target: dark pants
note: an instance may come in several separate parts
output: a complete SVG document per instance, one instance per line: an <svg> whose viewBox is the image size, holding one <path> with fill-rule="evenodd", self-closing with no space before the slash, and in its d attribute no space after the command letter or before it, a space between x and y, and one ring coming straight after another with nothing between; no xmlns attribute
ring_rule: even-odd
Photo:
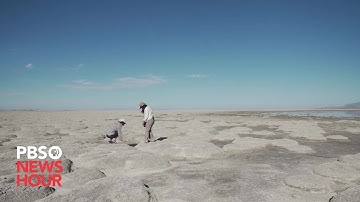
<svg viewBox="0 0 360 202"><path fill-rule="evenodd" d="M111 135L107 135L105 136L111 139L119 137L117 130L116 132L115 130L114 134Z"/></svg>

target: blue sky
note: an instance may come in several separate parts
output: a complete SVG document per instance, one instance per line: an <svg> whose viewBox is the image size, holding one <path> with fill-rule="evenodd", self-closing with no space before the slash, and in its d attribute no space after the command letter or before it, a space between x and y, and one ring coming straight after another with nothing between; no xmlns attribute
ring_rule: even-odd
<svg viewBox="0 0 360 202"><path fill-rule="evenodd" d="M49 0L23 1L1 0L0 8L0 109L137 109L138 102L143 101L157 109L268 109L307 108L342 105L360 101L360 1L306 0L266 1L268 0L238 1L165 0L161 1L94 1L90 0L62 1Z"/></svg>

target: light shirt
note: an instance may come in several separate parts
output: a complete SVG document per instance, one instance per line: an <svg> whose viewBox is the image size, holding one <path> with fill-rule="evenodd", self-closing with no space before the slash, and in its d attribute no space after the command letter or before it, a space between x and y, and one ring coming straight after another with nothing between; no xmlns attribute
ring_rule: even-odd
<svg viewBox="0 0 360 202"><path fill-rule="evenodd" d="M144 117L143 121L144 121L146 122L154 117L152 109L148 106L146 106L146 108L144 110Z"/></svg>
<svg viewBox="0 0 360 202"><path fill-rule="evenodd" d="M108 128L108 130L106 134L111 135L115 134L115 132L118 132L119 137L122 133L122 129L123 125L118 122L117 122L113 124L111 124Z"/></svg>

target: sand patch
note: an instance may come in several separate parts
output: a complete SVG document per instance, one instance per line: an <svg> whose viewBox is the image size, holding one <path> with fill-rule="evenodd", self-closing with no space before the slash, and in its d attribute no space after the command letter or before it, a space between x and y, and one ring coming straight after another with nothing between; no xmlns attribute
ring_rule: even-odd
<svg viewBox="0 0 360 202"><path fill-rule="evenodd" d="M314 173L321 176L336 179L347 182L355 181L360 179L360 170L355 169L351 164L348 164L340 162L330 162L332 163L327 163L320 165L316 168L314 169Z"/></svg>
<svg viewBox="0 0 360 202"><path fill-rule="evenodd" d="M212 140L218 140L222 141L233 140L239 137L239 135L246 134L251 134L253 129L245 127L226 126L218 126L220 127L215 127L216 132L214 137L212 137Z"/></svg>
<svg viewBox="0 0 360 202"><path fill-rule="evenodd" d="M348 138L344 136L340 135L330 135L325 137L328 139L331 140L348 140Z"/></svg>
<svg viewBox="0 0 360 202"><path fill-rule="evenodd" d="M137 149L154 154L161 156L165 156L171 159L202 159L217 158L223 156L223 150L213 144L208 142L196 141L181 141L171 142L168 140L163 140L165 141L145 144L146 143L141 143L136 146Z"/></svg>
<svg viewBox="0 0 360 202"><path fill-rule="evenodd" d="M123 176L119 176L117 177L106 177L95 180L90 181L84 185L70 191L65 195L50 196L40 201L60 201L58 202L67 201L84 201L88 202L99 201L103 201L107 202L114 201L146 201L153 202L158 201L154 193L150 187L139 180Z"/></svg>
<svg viewBox="0 0 360 202"><path fill-rule="evenodd" d="M339 193L330 199L329 202L359 202L360 200L360 186L355 186L357 187L352 187L344 191Z"/></svg>
<svg viewBox="0 0 360 202"><path fill-rule="evenodd" d="M102 178L107 176L104 173L97 169L79 168L74 171L74 172L64 175L63 174L63 179L62 181L63 187L68 189L75 188L81 186L90 181Z"/></svg>
<svg viewBox="0 0 360 202"><path fill-rule="evenodd" d="M124 172L128 169L144 169L149 170L167 168L165 167L171 166L169 162L158 156L153 155L153 154L140 151L131 147L127 145L115 144L104 144L96 147L91 151L87 153L83 154L78 157L73 159L74 165L77 167L96 168L106 173L113 173L114 170L121 170Z"/></svg>
<svg viewBox="0 0 360 202"><path fill-rule="evenodd" d="M305 138L311 140L320 140L325 141L327 140L325 136L322 134L325 134L325 131L314 122L312 122L300 120L300 121L293 122L295 121L284 122L285 124L280 125L278 129L279 130L281 130L290 134L290 136L300 138Z"/></svg>
<svg viewBox="0 0 360 202"><path fill-rule="evenodd" d="M287 177L284 181L285 184L290 187L309 192L314 192L327 193L335 191L339 191L340 187L333 181L329 179L315 175L309 175L299 175Z"/></svg>
<svg viewBox="0 0 360 202"><path fill-rule="evenodd" d="M287 139L278 139L272 140L257 138L247 137L243 137L245 138L237 138L230 144L226 145L222 148L226 151L247 152L252 152L252 151L265 149L272 146L275 147L280 147L288 150L292 152L299 153L310 154L315 153L315 151L309 147L304 145L299 145L298 141Z"/></svg>
<svg viewBox="0 0 360 202"><path fill-rule="evenodd" d="M16 182L10 182L12 183L2 184L0 188L0 201L12 202L27 201L34 201L48 196L54 193L55 192L55 188L51 187L17 187L15 183Z"/></svg>
<svg viewBox="0 0 360 202"><path fill-rule="evenodd" d="M360 134L360 127L349 127L344 130L350 133L356 134Z"/></svg>
<svg viewBox="0 0 360 202"><path fill-rule="evenodd" d="M254 131L251 133L252 135L265 136L274 136L275 134L276 133L269 131L263 130L261 131Z"/></svg>

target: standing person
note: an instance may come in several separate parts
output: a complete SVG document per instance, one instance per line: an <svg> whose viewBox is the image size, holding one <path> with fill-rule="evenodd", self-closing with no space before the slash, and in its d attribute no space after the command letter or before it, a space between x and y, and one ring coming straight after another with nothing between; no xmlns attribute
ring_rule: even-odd
<svg viewBox="0 0 360 202"><path fill-rule="evenodd" d="M117 123L116 123L112 125L111 126L108 133L104 136L110 139L109 142L110 143L116 143L117 139L119 139L119 142L123 142L122 135L122 128L126 123L127 122L123 119L118 119ZM114 142L113 140L114 138Z"/></svg>
<svg viewBox="0 0 360 202"><path fill-rule="evenodd" d="M141 110L141 114L142 112L144 116L143 121L142 123L145 128L145 143L152 142L156 141L155 140L153 135L152 128L154 124L155 121L153 112L150 106L146 105L144 102L140 102L139 105L139 106Z"/></svg>

